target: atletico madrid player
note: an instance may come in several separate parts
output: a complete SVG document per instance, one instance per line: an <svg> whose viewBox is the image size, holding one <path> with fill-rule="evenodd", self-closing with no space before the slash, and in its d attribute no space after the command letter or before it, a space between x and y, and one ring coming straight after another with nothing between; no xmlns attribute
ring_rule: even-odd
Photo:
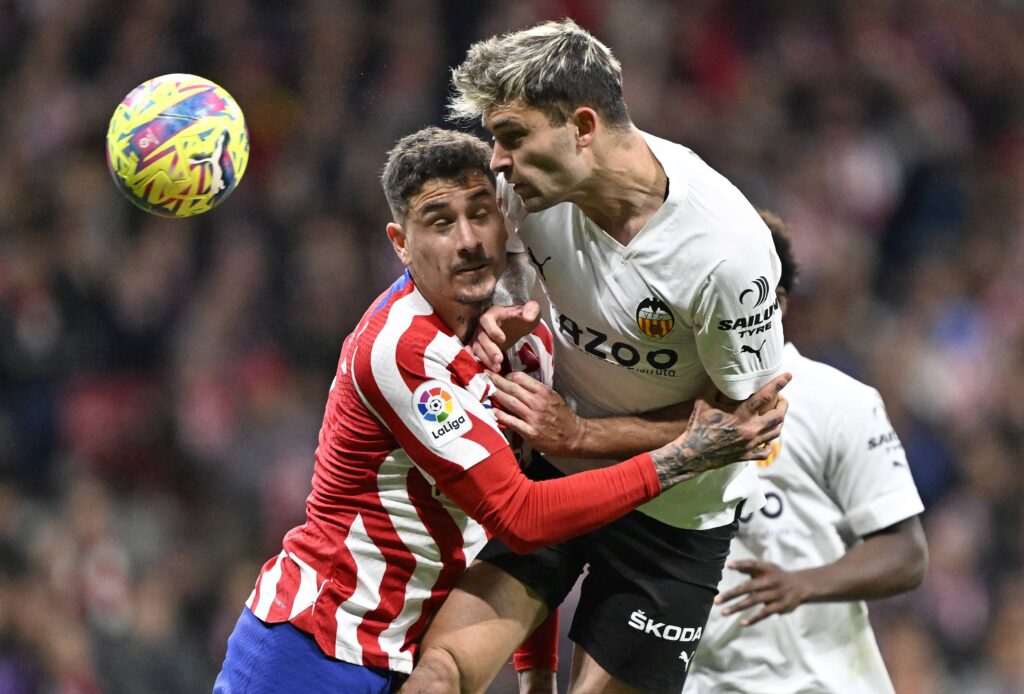
<svg viewBox="0 0 1024 694"><path fill-rule="evenodd" d="M533 482L524 476L490 406L495 387L464 344L490 300L505 263L506 230L496 202L489 147L471 135L429 128L402 139L390 153L382 182L395 219L386 229L406 272L370 308L344 342L321 428L305 522L285 535L282 551L265 564L232 635L214 692L384 693L392 691L412 666L419 641L431 616L491 533L521 552L589 531L618 517L675 484L740 457L764 457L762 444L779 434L785 403L758 415L789 379L777 378L732 413L698 402L689 428L670 444L615 465L556 480ZM540 328L514 354L550 379L551 334Z"/></svg>

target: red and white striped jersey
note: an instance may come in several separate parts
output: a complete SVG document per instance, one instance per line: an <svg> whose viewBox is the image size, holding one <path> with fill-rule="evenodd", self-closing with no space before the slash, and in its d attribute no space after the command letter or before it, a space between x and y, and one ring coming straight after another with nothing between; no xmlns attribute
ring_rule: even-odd
<svg viewBox="0 0 1024 694"><path fill-rule="evenodd" d="M345 341L319 437L306 522L285 535L282 552L265 564L247 605L259 619L269 623L288 622L313 635L325 654L347 662L410 673L416 647L431 615L487 539L484 529L439 490L453 486L466 470L508 446L489 407L492 384L476 360L436 314L406 273L371 307ZM520 367L551 379L551 333L545 328L529 337L532 346L516 354Z"/></svg>

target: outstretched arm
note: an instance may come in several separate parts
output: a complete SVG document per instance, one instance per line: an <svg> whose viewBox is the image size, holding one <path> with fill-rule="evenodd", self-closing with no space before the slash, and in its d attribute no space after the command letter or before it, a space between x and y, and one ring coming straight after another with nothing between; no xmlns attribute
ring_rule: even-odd
<svg viewBox="0 0 1024 694"><path fill-rule="evenodd" d="M716 598L716 603L725 603L744 598L723 608L722 614L727 615L759 605L764 605L758 613L743 620L745 627L754 624L772 615L789 613L803 603L861 600L887 597L911 590L921 584L928 562L928 554L924 533L918 518L914 516L868 536L834 563L810 569L787 571L770 562L749 560L729 561L727 567L747 573L751 579Z"/></svg>
<svg viewBox="0 0 1024 694"><path fill-rule="evenodd" d="M788 404L781 397L773 409L760 413L789 381L791 376L786 374L775 379L732 411L726 411L699 399L683 434L665 445L619 464L557 479L534 482L521 473L510 452L505 449L438 486L444 493L517 552L525 552L590 531L613 520L672 486L736 461L764 459L771 452L764 444L779 436Z"/></svg>
<svg viewBox="0 0 1024 694"><path fill-rule="evenodd" d="M494 410L499 423L514 431L538 450L546 454L572 458L627 458L659 447L673 440L687 424L694 408L694 401L688 401L643 414L588 419L577 416L559 394L539 381L521 372L513 372L506 377L491 373L491 379L497 389L491 399L501 407Z"/></svg>

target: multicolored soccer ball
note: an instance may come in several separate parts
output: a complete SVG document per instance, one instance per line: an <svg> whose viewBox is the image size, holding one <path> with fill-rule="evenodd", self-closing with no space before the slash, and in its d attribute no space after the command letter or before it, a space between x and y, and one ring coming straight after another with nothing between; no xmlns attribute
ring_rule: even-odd
<svg viewBox="0 0 1024 694"><path fill-rule="evenodd" d="M118 187L129 200L142 209L162 216L185 217L204 213L224 200L237 186L245 171L249 153L249 138L241 109L227 91L207 79L187 74L168 74L148 80L129 93L115 111L109 125L106 141L108 166Z"/></svg>

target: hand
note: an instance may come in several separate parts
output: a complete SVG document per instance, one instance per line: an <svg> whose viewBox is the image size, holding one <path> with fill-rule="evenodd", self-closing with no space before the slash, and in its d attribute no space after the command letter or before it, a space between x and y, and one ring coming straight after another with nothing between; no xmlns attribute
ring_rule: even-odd
<svg viewBox="0 0 1024 694"><path fill-rule="evenodd" d="M813 595L813 587L804 572L787 572L772 562L749 560L728 561L727 567L748 574L752 578L715 598L715 604L721 604L745 596L743 600L723 608L722 615L729 615L760 604L764 605L760 612L754 616L740 620L744 626L749 626L775 614L787 614L805 602Z"/></svg>
<svg viewBox="0 0 1024 694"><path fill-rule="evenodd" d="M766 459L772 452L766 444L780 435L788 404L779 394L792 377L789 373L777 377L736 407L713 404L714 397L697 399L686 430L680 437L663 447L651 452L663 489L694 477L703 472L741 461ZM774 399L775 405L767 409Z"/></svg>
<svg viewBox="0 0 1024 694"><path fill-rule="evenodd" d="M570 455L573 448L584 437L585 422L571 410L562 397L539 381L521 372L514 372L505 377L493 373L489 375L497 390L491 399L500 406L493 409L498 422L517 433L534 448L548 455Z"/></svg>
<svg viewBox="0 0 1024 694"><path fill-rule="evenodd" d="M540 318L540 305L535 301L529 301L522 306L492 306L482 315L473 337L471 346L473 355L489 370L499 372L503 359L503 351L528 334L537 326Z"/></svg>

